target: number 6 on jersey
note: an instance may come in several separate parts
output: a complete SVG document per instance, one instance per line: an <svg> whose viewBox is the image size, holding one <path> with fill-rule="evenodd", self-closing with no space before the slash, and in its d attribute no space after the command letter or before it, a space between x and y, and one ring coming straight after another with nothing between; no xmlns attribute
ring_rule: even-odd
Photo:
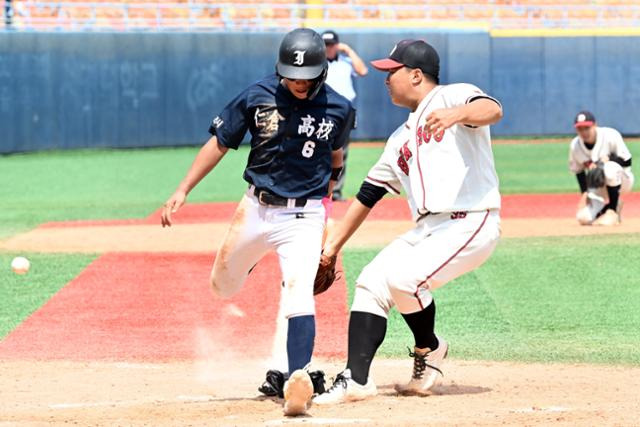
<svg viewBox="0 0 640 427"><path fill-rule="evenodd" d="M305 158L309 158L313 156L315 147L315 142L310 140L306 141L302 149L301 153Z"/></svg>

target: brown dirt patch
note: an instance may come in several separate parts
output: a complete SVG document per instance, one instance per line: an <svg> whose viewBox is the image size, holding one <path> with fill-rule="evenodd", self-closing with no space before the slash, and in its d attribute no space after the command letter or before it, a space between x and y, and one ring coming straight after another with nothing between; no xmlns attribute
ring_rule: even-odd
<svg viewBox="0 0 640 427"><path fill-rule="evenodd" d="M573 137L574 136L568 136L565 138L533 138L529 139L507 138L496 138L492 139L492 144L496 145L509 144L507 145L520 144L559 144L557 143L569 144ZM359 141L355 142L351 142L349 147L358 148L366 148L377 147L381 148L385 146L386 142L382 141Z"/></svg>
<svg viewBox="0 0 640 427"><path fill-rule="evenodd" d="M227 354L227 360L220 358L191 363L140 364L107 362L0 362L3 397L0 401L0 412L7 425L124 425L147 426L204 425L254 425L307 424L338 425L352 420L351 424L400 426L429 425L635 425L637 410L631 396L640 394L640 368L579 365L529 364L451 361L446 365L445 378L430 397L398 397L393 390L393 382L406 380L410 371L410 360L375 360L372 376L379 387L379 396L366 401L330 407L311 407L310 417L283 420L280 402L259 397L256 388L265 373L265 366L258 362L242 362ZM342 362L319 362L317 366L333 374L342 368Z"/></svg>
<svg viewBox="0 0 640 427"><path fill-rule="evenodd" d="M224 236L228 226L224 223L178 224L164 229L157 225L78 226L70 227L44 227L35 229L0 242L0 250L17 252L22 251L76 253L131 252L212 252L217 249ZM575 236L599 234L624 234L640 232L640 218L626 219L621 225L611 227L579 226L573 218L507 218L502 220L502 238L544 236ZM366 220L345 247L360 247L383 246L413 226L411 221Z"/></svg>

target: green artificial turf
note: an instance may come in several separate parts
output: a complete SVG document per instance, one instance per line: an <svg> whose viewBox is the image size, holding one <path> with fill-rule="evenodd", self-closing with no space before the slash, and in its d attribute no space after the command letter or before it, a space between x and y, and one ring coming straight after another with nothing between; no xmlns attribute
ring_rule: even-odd
<svg viewBox="0 0 640 427"><path fill-rule="evenodd" d="M154 211L169 197L183 177L197 152L196 148L124 150L80 150L36 153L0 157L0 197L4 202L4 208L0 212L0 238L38 225L43 222L79 219L116 219L145 217ZM219 201L230 201L239 200L244 184L242 177L247 151L231 152L220 164L216 171L205 178L189 197L188 202Z"/></svg>
<svg viewBox="0 0 640 427"><path fill-rule="evenodd" d="M547 143L493 144L493 149L496 167L500 181L500 189L502 194L539 193L558 193L577 192L579 188L575 177L568 169L569 143L572 137L567 137L567 143ZM627 140L627 145L632 154L632 158L636 159L640 158L640 140Z"/></svg>
<svg viewBox="0 0 640 427"><path fill-rule="evenodd" d="M16 275L10 268L11 261L16 254L6 253L0 253L0 340L2 339L32 313L39 308L54 294L82 271L89 263L95 259L95 255L41 254L19 254L27 257L31 263L30 271L24 275Z"/></svg>
<svg viewBox="0 0 640 427"><path fill-rule="evenodd" d="M436 331L450 341L452 357L467 359L638 364L640 357L640 234L578 237L503 239L490 259L483 266L435 291L437 312ZM387 336L378 354L388 356L404 356L413 344L412 337L401 316L393 309L389 322ZM351 299L354 284L359 272L376 254L378 250L348 250L344 254Z"/></svg>
<svg viewBox="0 0 640 427"><path fill-rule="evenodd" d="M0 156L0 198L4 202L0 213L0 238L34 227L44 222L80 219L116 219L145 217L159 207L172 193L192 162L198 149L192 147L174 149L82 150L60 151ZM577 192L576 180L567 170L567 144L523 144L493 145L502 194L556 192ZM214 170L196 188L189 197L188 202L227 201L238 201L247 185L241 177L249 154L246 146L237 151L231 150ZM350 150L344 195L350 197L356 193L363 179L382 151L382 147L378 145L370 147L354 146ZM628 144L635 158L640 158L640 142Z"/></svg>

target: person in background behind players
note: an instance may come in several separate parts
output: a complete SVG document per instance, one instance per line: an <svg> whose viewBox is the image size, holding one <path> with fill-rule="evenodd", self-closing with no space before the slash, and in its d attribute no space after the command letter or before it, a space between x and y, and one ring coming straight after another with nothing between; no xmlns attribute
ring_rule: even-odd
<svg viewBox="0 0 640 427"><path fill-rule="evenodd" d="M364 76L368 73L368 68L356 52L349 45L340 42L338 34L333 31L325 31L322 35L326 48L326 53L329 66L326 83L343 96L353 103L356 96L353 84L353 77ZM334 187L332 199L336 201L344 200L343 191L346 173L346 165L348 153L348 140L343 148L344 159L343 160L343 171L341 176Z"/></svg>

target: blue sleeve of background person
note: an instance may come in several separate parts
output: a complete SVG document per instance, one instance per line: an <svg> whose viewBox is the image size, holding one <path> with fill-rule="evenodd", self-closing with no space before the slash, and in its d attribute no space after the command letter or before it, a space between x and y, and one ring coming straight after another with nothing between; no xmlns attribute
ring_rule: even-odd
<svg viewBox="0 0 640 427"><path fill-rule="evenodd" d="M247 101L251 88L251 86L242 92L227 105L219 115L214 118L209 128L209 132L213 135L217 137L218 143L228 148L237 149L242 141L248 129L249 125L247 105Z"/></svg>
<svg viewBox="0 0 640 427"><path fill-rule="evenodd" d="M352 59L347 55L343 55L343 60L350 65L351 69L351 76L354 77L358 77L358 75L354 68Z"/></svg>

